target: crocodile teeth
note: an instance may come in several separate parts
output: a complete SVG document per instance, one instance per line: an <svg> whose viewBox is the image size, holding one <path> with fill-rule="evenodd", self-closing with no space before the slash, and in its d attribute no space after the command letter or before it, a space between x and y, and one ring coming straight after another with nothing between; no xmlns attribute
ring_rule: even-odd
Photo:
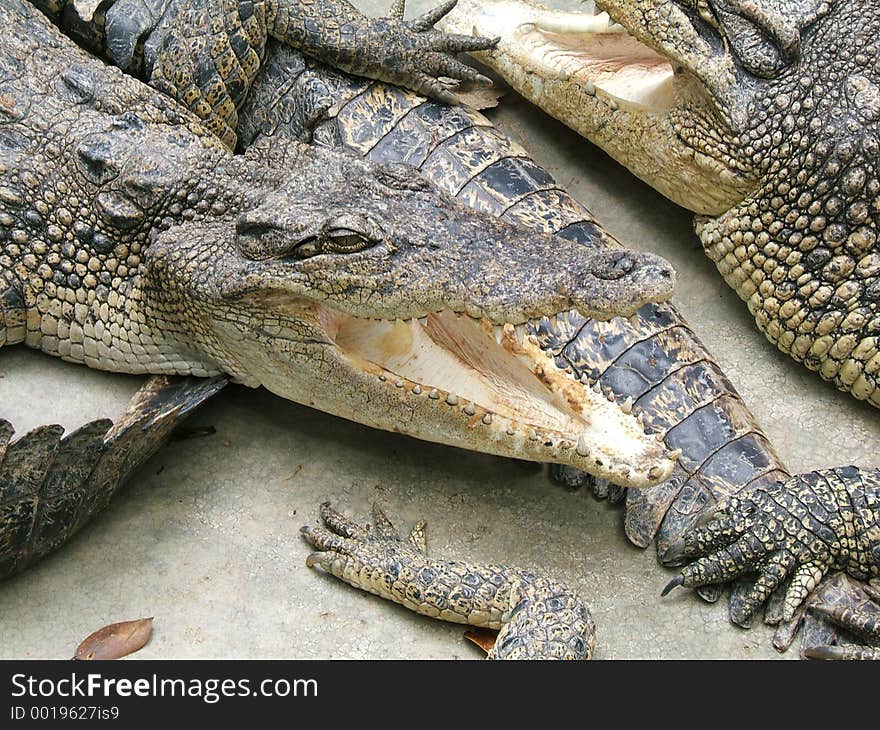
<svg viewBox="0 0 880 730"><path fill-rule="evenodd" d="M521 458L572 464L591 472L630 483L626 486L646 486L648 468L657 465L661 477L673 468L661 443L643 432L631 414L632 400L624 400L619 408L611 391L542 347L542 338L535 336L536 321L495 326L487 318L475 319L451 312L437 312L407 322L390 320L375 324L356 318L336 315L334 335L343 351L385 369L381 377L401 396L412 396L412 405L420 414L435 413L439 424L432 432L429 425L424 427L432 438ZM620 477L624 464L630 468L628 475ZM558 316L546 320L558 323Z"/></svg>
<svg viewBox="0 0 880 730"><path fill-rule="evenodd" d="M552 16L541 17L532 25L544 31L559 33L578 33L593 34L626 32L622 26L612 21L607 12L601 11L593 15L581 12L566 14L560 14L556 17Z"/></svg>

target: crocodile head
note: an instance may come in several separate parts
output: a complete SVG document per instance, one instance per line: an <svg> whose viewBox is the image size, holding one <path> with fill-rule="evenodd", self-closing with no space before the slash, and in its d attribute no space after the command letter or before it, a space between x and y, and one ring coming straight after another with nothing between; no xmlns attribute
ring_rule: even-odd
<svg viewBox="0 0 880 730"><path fill-rule="evenodd" d="M453 19L461 31L495 32L503 36L497 51L482 57L529 98L591 140L669 198L698 213L697 228L707 254L748 305L762 331L780 348L855 396L880 406L880 252L877 245L880 205L880 6L873 0L596 0L600 15L561 13L514 0L463 0Z"/></svg>
<svg viewBox="0 0 880 730"><path fill-rule="evenodd" d="M253 149L260 190L235 211L203 221L176 225L156 236L147 249L143 298L162 311L185 313L180 342L197 343L201 356L247 385L261 385L286 398L366 424L456 446L530 460L567 463L630 486L646 486L667 477L673 465L664 447L630 414L560 369L524 331L526 322L573 310L598 318L632 314L646 302L669 298L675 277L670 265L657 256L625 250L591 251L565 240L535 234L460 204L425 181L410 166L384 166L314 147L300 146L273 160L271 149Z"/></svg>
<svg viewBox="0 0 880 730"><path fill-rule="evenodd" d="M558 368L517 326L573 309L598 318L632 314L646 302L669 298L675 279L670 264L655 256L631 251L595 252L564 240L538 236L456 202L404 167L381 167L342 153L278 139L250 147L246 155L233 155L172 101L63 44L44 21L10 12L0 2L0 17L9 31L0 45L0 236L9 242L0 258L0 299L6 304L0 343L25 344L91 367L124 372L210 375L223 372L250 386L263 385L282 396L369 425L443 443L513 457L570 464L634 487L664 480L674 466L662 442L646 434L637 419Z"/></svg>

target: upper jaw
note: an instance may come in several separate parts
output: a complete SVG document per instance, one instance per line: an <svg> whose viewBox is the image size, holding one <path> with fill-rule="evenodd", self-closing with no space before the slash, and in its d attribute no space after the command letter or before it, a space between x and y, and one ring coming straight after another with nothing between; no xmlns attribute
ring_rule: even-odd
<svg viewBox="0 0 880 730"><path fill-rule="evenodd" d="M743 92L736 82L738 69L718 36L707 30L693 12L669 0L598 0L611 16L551 10L529 0L460 0L455 12L445 19L446 29L464 33L498 34L502 38L494 51L477 55L525 97L606 151L609 155L674 202L703 215L721 215L753 192L756 181L752 160L742 156L736 130L745 128Z"/></svg>

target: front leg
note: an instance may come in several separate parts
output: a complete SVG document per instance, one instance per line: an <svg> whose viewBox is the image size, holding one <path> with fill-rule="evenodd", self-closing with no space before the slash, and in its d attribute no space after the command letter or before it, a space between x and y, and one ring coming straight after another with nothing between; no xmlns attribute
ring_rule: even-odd
<svg viewBox="0 0 880 730"><path fill-rule="evenodd" d="M380 508L373 506L373 530L368 530L349 520L325 503L319 509L323 527L303 527L302 532L308 542L318 550L307 558L308 567L319 566L350 585L393 601L421 614L440 619L500 631L488 658L495 659L590 659L595 643L593 622L584 603L564 585L533 573L496 565L480 565L431 559L426 555L425 524L419 522L406 539L402 539Z"/></svg>
<svg viewBox="0 0 880 730"><path fill-rule="evenodd" d="M837 569L863 580L880 575L880 470L862 470L855 467L842 467L804 474L770 488L758 488L733 499L713 516L712 521L690 532L669 548L664 558L668 564L680 564L692 560L664 590L664 595L677 586L695 587L726 582L746 573L757 573L758 577L747 595L732 607L731 617L736 624L748 625L754 612L777 590L787 585L782 613L782 621L790 621L798 608L831 569Z"/></svg>
<svg viewBox="0 0 880 730"><path fill-rule="evenodd" d="M145 53L145 73L151 85L181 102L232 150L237 144L238 113L263 62L268 37L274 38L340 70L404 86L450 104L458 100L439 77L473 81L489 80L455 58L455 53L493 48L494 39L440 33L432 25L453 9L457 0L452 0L412 21L403 20L403 1L397 0L389 18L367 18L345 0L185 0L155 33L155 53Z"/></svg>
<svg viewBox="0 0 880 730"><path fill-rule="evenodd" d="M270 35L297 48L312 57L346 72L402 86L439 101L452 104L457 102L457 97L440 78L489 83L489 79L455 57L456 53L492 49L498 40L482 37L443 33L434 29L434 25L455 7L457 0L449 0L411 21L404 20L405 0L394 0L388 16L376 19L366 17L345 0L275 0L277 12L270 27Z"/></svg>

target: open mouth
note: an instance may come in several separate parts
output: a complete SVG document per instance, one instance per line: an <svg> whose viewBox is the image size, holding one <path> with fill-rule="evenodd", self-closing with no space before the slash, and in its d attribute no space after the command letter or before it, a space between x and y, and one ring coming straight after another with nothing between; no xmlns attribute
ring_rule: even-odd
<svg viewBox="0 0 880 730"><path fill-rule="evenodd" d="M505 456L537 461L567 463L626 486L641 487L657 483L669 475L676 455L668 453L660 438L646 434L640 421L630 413L631 403L618 404L561 368L541 348L535 335L538 325L556 327L556 316L517 325L497 325L459 313L444 310L418 319L389 321L360 318L320 306L317 315L321 326L349 366L369 375L394 398L409 403L420 401L431 410L431 422L447 424L447 436L432 434L432 440Z"/></svg>
<svg viewBox="0 0 880 730"><path fill-rule="evenodd" d="M639 16L642 4L605 0L612 13L598 12L591 1L575 12L552 10L524 0L460 0L456 10L444 19L444 30L500 36L495 50L473 55L490 67L520 94L598 146L633 173L674 202L702 215L719 215L743 200L754 188L755 180L747 162L731 156L726 124L720 115L717 84L707 85L706 78L731 80L728 57L713 51L697 33L687 12L674 2L644 2L651 18Z"/></svg>
<svg viewBox="0 0 880 730"><path fill-rule="evenodd" d="M550 68L555 68L561 77L579 76L590 87L614 103L647 113L665 112L672 108L675 101L673 85L674 71L672 63L666 58L628 34L622 25L614 23L606 12L598 12L594 4L588 3L578 16L566 15L564 21L550 14L522 24L517 31L518 39L535 57L543 57Z"/></svg>

